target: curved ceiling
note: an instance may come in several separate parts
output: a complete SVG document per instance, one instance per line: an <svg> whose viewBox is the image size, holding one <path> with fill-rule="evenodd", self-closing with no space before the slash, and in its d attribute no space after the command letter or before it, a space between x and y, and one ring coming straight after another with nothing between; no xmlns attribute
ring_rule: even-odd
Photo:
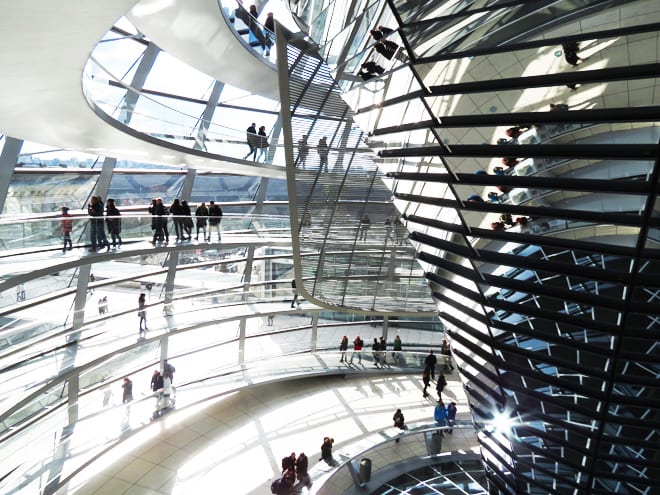
<svg viewBox="0 0 660 495"><path fill-rule="evenodd" d="M47 145L117 158L238 174L283 178L284 170L276 167L211 155L182 148L174 148L163 142L148 141L136 133L130 134L102 120L88 104L82 89L82 73L92 50L113 24L138 3L136 0L118 0L111 2L92 0L81 2L66 0L51 2L44 0L23 0L25 1L4 3L0 26L4 42L0 51L0 66L4 68L0 83L0 128L6 135Z"/></svg>

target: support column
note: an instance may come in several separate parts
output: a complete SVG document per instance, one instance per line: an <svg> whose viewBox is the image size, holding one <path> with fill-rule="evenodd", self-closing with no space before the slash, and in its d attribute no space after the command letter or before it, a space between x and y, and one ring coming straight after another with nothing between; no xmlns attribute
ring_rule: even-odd
<svg viewBox="0 0 660 495"><path fill-rule="evenodd" d="M185 177L182 189L180 195L180 200L190 201L190 199L197 173L195 169L188 169Z"/></svg>
<svg viewBox="0 0 660 495"><path fill-rule="evenodd" d="M163 307L163 313L165 316L169 316L173 315L172 304L174 288L174 282L176 274L178 262L179 254L178 252L171 252L167 258L168 268L165 284Z"/></svg>
<svg viewBox="0 0 660 495"><path fill-rule="evenodd" d="M225 84L224 82L216 81L213 88L199 122L198 131L195 139L195 143L192 149L207 151L206 143L206 139L211 122Z"/></svg>
<svg viewBox="0 0 660 495"><path fill-rule="evenodd" d="M79 267L78 272L78 278L74 303L74 312L72 322L72 329L76 330L84 326L85 308L91 270L91 265L87 264Z"/></svg>
<svg viewBox="0 0 660 495"><path fill-rule="evenodd" d="M23 140L19 140L8 136L6 136L4 145L0 154L0 213L4 213L4 206L12 176L23 144Z"/></svg>
<svg viewBox="0 0 660 495"><path fill-rule="evenodd" d="M130 85L135 91L141 91L160 51L160 49L154 43L150 43L143 53L139 64ZM118 119L121 122L128 125L132 118L135 107L141 94L128 89L124 99L124 106Z"/></svg>
<svg viewBox="0 0 660 495"><path fill-rule="evenodd" d="M103 162L102 169L95 189L96 195L101 197L104 202L107 198L107 196L111 181L113 172L116 165L117 160L114 158L106 157Z"/></svg>
<svg viewBox="0 0 660 495"><path fill-rule="evenodd" d="M239 347L238 364L240 365L244 364L245 360L245 349L246 327L246 322L245 318L241 318L239 322Z"/></svg>
<svg viewBox="0 0 660 495"><path fill-rule="evenodd" d="M318 328L318 312L314 312L312 317L311 328L311 352L316 352L317 348Z"/></svg>

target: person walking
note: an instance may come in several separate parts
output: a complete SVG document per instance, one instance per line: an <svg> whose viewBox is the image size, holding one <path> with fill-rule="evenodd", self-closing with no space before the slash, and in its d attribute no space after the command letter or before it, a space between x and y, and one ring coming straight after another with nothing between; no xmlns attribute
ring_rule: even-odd
<svg viewBox="0 0 660 495"><path fill-rule="evenodd" d="M439 399L441 399L441 393L445 390L443 389L447 386L447 382L445 376L441 371L438 376L437 384L436 385L436 389L438 396Z"/></svg>
<svg viewBox="0 0 660 495"><path fill-rule="evenodd" d="M328 173L328 165L329 147L327 143L327 137L323 136L319 141L317 147L317 151L320 161L320 170Z"/></svg>
<svg viewBox="0 0 660 495"><path fill-rule="evenodd" d="M303 135L298 142L298 161L297 165L301 167L304 171L306 166L306 160L309 152L309 148L307 135Z"/></svg>
<svg viewBox="0 0 660 495"><path fill-rule="evenodd" d="M428 396L427 389L429 387L430 383L430 372L428 367L426 367L423 372L422 376L423 386L424 384L423 393L423 398L425 398Z"/></svg>
<svg viewBox="0 0 660 495"><path fill-rule="evenodd" d="M246 140L249 147L249 153L243 158L246 159L251 155L253 156L253 161L257 160L256 159L257 149L258 151L257 145L258 137L255 123L251 123L251 125L247 128L246 133Z"/></svg>
<svg viewBox="0 0 660 495"><path fill-rule="evenodd" d="M257 162L260 161L262 156L264 157L264 163L268 162L267 161L268 148L269 144L268 141L268 137L266 133L265 126L260 126L258 133L258 155L256 159Z"/></svg>
<svg viewBox="0 0 660 495"><path fill-rule="evenodd" d="M69 213L69 208L65 206L61 206L61 213L62 219L60 225L63 237L63 252L67 252L67 244L69 250L72 250L72 244L71 235L73 227L72 217Z"/></svg>
<svg viewBox="0 0 660 495"><path fill-rule="evenodd" d="M358 364L361 364L362 358L362 348L364 344L363 340L361 339L359 335L354 339L353 344L353 351L350 360L351 365L353 363L353 359L356 354L359 360Z"/></svg>
<svg viewBox="0 0 660 495"><path fill-rule="evenodd" d="M132 381L128 377L124 377L122 385L122 403L126 404L127 403L133 401L133 392L132 394L133 386Z"/></svg>
<svg viewBox="0 0 660 495"><path fill-rule="evenodd" d="M210 201L209 206L209 228L208 239L210 242L213 230L217 232L218 237L218 241L221 241L221 222L223 214L221 207L214 202L215 201Z"/></svg>
<svg viewBox="0 0 660 495"><path fill-rule="evenodd" d="M196 240L199 240L199 235L200 229L203 233L203 240L206 241L207 239L207 231L206 229L209 212L204 202L202 202L196 209L195 213L196 221Z"/></svg>
<svg viewBox="0 0 660 495"><path fill-rule="evenodd" d="M341 340L339 349L341 354L340 358L340 362L344 362L346 359L346 354L348 346L348 340L347 336L343 336Z"/></svg>
<svg viewBox="0 0 660 495"><path fill-rule="evenodd" d="M299 310L300 305L299 298L299 294L296 286L296 282L294 278L291 281L291 285L293 292L293 298L291 302L291 308L295 308L296 306Z"/></svg>
<svg viewBox="0 0 660 495"><path fill-rule="evenodd" d="M112 240L112 248L115 249L123 244L120 236L121 230L121 223L120 212L116 206L114 198L108 198L106 206L106 224Z"/></svg>
<svg viewBox="0 0 660 495"><path fill-rule="evenodd" d="M403 414L400 408L395 411L393 418L394 426L402 430L406 430L405 423L405 419Z"/></svg>
<svg viewBox="0 0 660 495"><path fill-rule="evenodd" d="M430 376L432 380L435 379L435 369L437 362L437 358L434 354L432 349L425 359L425 366L428 371L429 369Z"/></svg>
<svg viewBox="0 0 660 495"><path fill-rule="evenodd" d="M183 240L191 241L191 236L193 225L191 210L190 206L186 200L182 200L181 204L183 215L183 229L185 236Z"/></svg>
<svg viewBox="0 0 660 495"><path fill-rule="evenodd" d="M272 12L269 12L263 25L264 27L263 31L264 41L264 51L263 53L265 57L269 57L271 48L273 44L275 26L274 25L274 16Z"/></svg>
<svg viewBox="0 0 660 495"><path fill-rule="evenodd" d="M146 301L146 297L144 293L139 294L138 305L139 327L139 335L142 336L148 330L147 325Z"/></svg>

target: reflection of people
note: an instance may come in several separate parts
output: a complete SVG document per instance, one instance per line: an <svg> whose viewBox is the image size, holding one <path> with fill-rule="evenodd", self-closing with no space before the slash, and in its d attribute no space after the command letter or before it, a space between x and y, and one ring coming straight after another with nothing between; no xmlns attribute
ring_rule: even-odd
<svg viewBox="0 0 660 495"><path fill-rule="evenodd" d="M298 298L299 300L299 294L296 287L296 283L295 279L291 279L291 286L293 290L293 299L291 303L291 308L293 308L297 306L299 308L300 304Z"/></svg>
<svg viewBox="0 0 660 495"><path fill-rule="evenodd" d="M360 221L360 231L359 240L363 240L366 241L367 239L368 230L369 230L371 223L369 215L366 213L364 213Z"/></svg>
<svg viewBox="0 0 660 495"><path fill-rule="evenodd" d="M372 61L369 61L362 64L358 75L365 81L369 80L383 74L385 70L383 67Z"/></svg>
<svg viewBox="0 0 660 495"><path fill-rule="evenodd" d="M69 208L65 206L61 206L61 214L62 218L61 223L61 229L63 237L63 252L66 252L68 244L68 250L72 250L72 245L71 234L73 226L72 217L69 213Z"/></svg>
<svg viewBox="0 0 660 495"><path fill-rule="evenodd" d="M141 293L138 300L138 305L139 327L139 334L141 335L148 330L147 326L146 313L146 297L144 293Z"/></svg>
<svg viewBox="0 0 660 495"><path fill-rule="evenodd" d="M321 171L328 172L328 163L329 147L327 143L327 137L323 136L319 141L317 147L317 152L319 156L320 160L320 167Z"/></svg>
<svg viewBox="0 0 660 495"><path fill-rule="evenodd" d="M23 283L20 283L16 288L16 301L19 302L24 301L26 298L26 294L25 287Z"/></svg>
<svg viewBox="0 0 660 495"><path fill-rule="evenodd" d="M309 151L309 147L307 139L307 135L303 135L298 142L298 164L304 171L305 169L306 160Z"/></svg>
<svg viewBox="0 0 660 495"><path fill-rule="evenodd" d="M122 400L123 403L127 403L133 400L132 387L132 381L127 377L125 377L123 381L122 388L123 389Z"/></svg>
<svg viewBox="0 0 660 495"><path fill-rule="evenodd" d="M397 43L383 38L393 32L392 30L383 26L379 26L378 29L374 29L369 32L376 43L374 47L377 52L389 60L394 56L398 48Z"/></svg>

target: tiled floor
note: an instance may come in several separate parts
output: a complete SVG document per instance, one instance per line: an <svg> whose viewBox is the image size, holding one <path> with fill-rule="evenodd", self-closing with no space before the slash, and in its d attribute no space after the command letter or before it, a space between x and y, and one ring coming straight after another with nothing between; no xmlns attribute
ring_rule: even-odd
<svg viewBox="0 0 660 495"><path fill-rule="evenodd" d="M281 458L292 452L305 452L310 459L310 471L318 478L320 472L329 470L325 464L318 465L320 445L324 436L334 436L334 456L339 459L357 452L376 435L387 437L395 433L391 418L396 408L402 408L408 424L432 421L435 396L422 398L420 379L415 375L358 377L331 376L291 380L247 388L201 406L192 406L169 414L129 437L122 445L102 457L71 481L67 489L60 490L58 494L70 493L95 495L154 494L198 495L211 493L260 495L270 493L270 482L279 474ZM380 449L374 458L374 471L384 464L424 453L422 443L411 438ZM453 374L443 397L445 401L454 400L458 403L458 418L469 419L469 414L461 385ZM471 429L456 431L443 445L443 450L468 449L476 445L476 439ZM323 493L339 493L352 482L345 468L332 476Z"/></svg>

